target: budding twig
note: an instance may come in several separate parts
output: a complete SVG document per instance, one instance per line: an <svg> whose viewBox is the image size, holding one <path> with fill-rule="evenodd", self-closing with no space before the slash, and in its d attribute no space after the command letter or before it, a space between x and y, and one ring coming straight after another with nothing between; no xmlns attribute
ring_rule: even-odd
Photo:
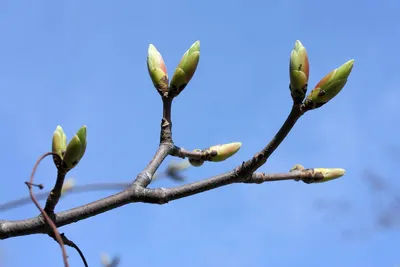
<svg viewBox="0 0 400 267"><path fill-rule="evenodd" d="M49 152L44 154L39 158L35 164L30 177L30 181L25 183L28 186L30 195L32 200L36 206L40 211L42 215L45 219L47 223L51 228L54 234L56 239L59 244L62 251L62 253L64 264L65 267L69 267L66 250L65 249L63 241L57 229L57 227L52 220L48 215L41 207L35 197L33 193L32 186L34 180L34 176L37 168L41 161L46 157L51 155L55 155L59 156L57 154L52 152Z"/></svg>

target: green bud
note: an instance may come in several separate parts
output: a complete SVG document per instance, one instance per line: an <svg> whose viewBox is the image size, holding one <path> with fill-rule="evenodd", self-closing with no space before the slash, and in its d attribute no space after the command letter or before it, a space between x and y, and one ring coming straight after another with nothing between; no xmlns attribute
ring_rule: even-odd
<svg viewBox="0 0 400 267"><path fill-rule="evenodd" d="M307 52L305 48L298 39L295 44L294 48L291 53L290 60L289 68L290 76L290 83L289 87L291 91L292 100L296 103L301 103L304 99L308 84L309 74L309 64Z"/></svg>
<svg viewBox="0 0 400 267"><path fill-rule="evenodd" d="M240 142L236 142L227 144L221 145L219 145L213 146L207 149L208 152L216 151L217 155L211 157L210 160L210 161L217 162L223 161L235 154L240 148L242 143Z"/></svg>
<svg viewBox="0 0 400 267"><path fill-rule="evenodd" d="M186 51L177 67L173 76L171 80L170 87L170 92L173 96L177 96L186 86L189 82L193 76L197 67L199 61L200 53L200 41L197 41Z"/></svg>
<svg viewBox="0 0 400 267"><path fill-rule="evenodd" d="M155 47L154 45L150 44L148 50L147 65L149 73L149 74L153 83L153 84L160 94L161 95L163 95L168 92L168 76L166 66L163 59L161 55Z"/></svg>
<svg viewBox="0 0 400 267"><path fill-rule="evenodd" d="M295 164L290 170L290 172L297 171L301 171L305 170L304 166L300 164Z"/></svg>
<svg viewBox="0 0 400 267"><path fill-rule="evenodd" d="M77 133L71 140L68 145L66 149L65 155L64 155L62 167L66 170L69 170L75 167L79 162L83 156L85 152L86 148L86 126L84 126L79 129Z"/></svg>
<svg viewBox="0 0 400 267"><path fill-rule="evenodd" d="M322 180L314 181L317 183L327 182L328 181L339 178L345 174L345 170L340 168L315 168L313 169L316 175L322 175Z"/></svg>
<svg viewBox="0 0 400 267"><path fill-rule="evenodd" d="M352 70L354 62L353 58L338 68L334 70L328 74L322 79L320 81L311 92L307 97L305 101L305 107L309 110L313 109L318 108L330 101L332 99L343 89Z"/></svg>
<svg viewBox="0 0 400 267"><path fill-rule="evenodd" d="M82 148L80 149L82 150L81 155L79 159L80 160L83 156L86 150L87 141L86 140L86 126L82 126L78 131L76 135L77 135L81 143Z"/></svg>
<svg viewBox="0 0 400 267"><path fill-rule="evenodd" d="M53 135L52 144L52 152L57 154L61 159L62 160L64 152L66 151L66 146L67 148L66 141L66 136L61 126L58 125ZM53 160L56 166L60 166L61 163L57 157L53 156Z"/></svg>

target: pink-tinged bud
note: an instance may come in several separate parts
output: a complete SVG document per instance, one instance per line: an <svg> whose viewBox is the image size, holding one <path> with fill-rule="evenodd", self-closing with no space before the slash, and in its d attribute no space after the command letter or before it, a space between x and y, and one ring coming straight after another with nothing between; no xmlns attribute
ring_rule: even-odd
<svg viewBox="0 0 400 267"><path fill-rule="evenodd" d="M200 55L200 41L196 41L185 53L182 58L171 80L170 87L170 94L174 96L179 95L190 81L194 74L198 64Z"/></svg>
<svg viewBox="0 0 400 267"><path fill-rule="evenodd" d="M168 76L166 66L163 59L161 55L155 47L154 45L150 44L148 50L147 65L150 76L153 83L155 87L162 96L168 92Z"/></svg>
<svg viewBox="0 0 400 267"><path fill-rule="evenodd" d="M305 108L308 110L318 108L330 101L332 99L343 89L352 70L354 62L353 58L338 68L334 70L321 79L319 83L315 87L307 97L305 101Z"/></svg>
<svg viewBox="0 0 400 267"><path fill-rule="evenodd" d="M305 48L298 39L295 44L294 48L291 53L290 60L289 68L290 76L290 83L289 87L291 91L291 95L294 102L298 104L302 102L305 96L307 90L309 75L309 64L307 52Z"/></svg>

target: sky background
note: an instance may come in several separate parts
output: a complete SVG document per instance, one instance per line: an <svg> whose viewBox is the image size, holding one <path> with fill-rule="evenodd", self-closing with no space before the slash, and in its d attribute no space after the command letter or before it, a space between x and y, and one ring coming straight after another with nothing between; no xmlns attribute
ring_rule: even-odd
<svg viewBox="0 0 400 267"><path fill-rule="evenodd" d="M325 266L400 267L400 183L396 168L400 158L398 64L400 33L399 2L394 0L280 1L233 0L229 1L74 1L4 1L0 2L0 148L1 183L0 204L29 194L25 185L35 161L41 154L50 150L52 135L57 125L61 124L69 139L82 125L87 124L88 138L87 152L79 165L68 174L80 184L99 182L131 182L152 157L158 145L162 107L159 95L153 87L147 73L146 60L148 44L153 43L163 56L171 77L183 53L197 40L201 40L201 59L193 79L173 104L173 136L176 144L187 149L204 148L216 144L242 141L242 148L235 156L222 163L210 163L186 171L187 181L196 181L230 170L264 147L282 124L290 110L288 65L290 53L296 40L300 39L308 51L310 62L310 89L326 74L350 59L356 59L353 71L345 88L333 101L303 117L260 172L285 172L298 162L307 167L340 167L348 170L344 178L324 184L309 185L291 181L253 185L231 185L164 205L132 204L60 229L83 250L91 266L100 266L100 252L121 256L120 267L141 266ZM58 245L46 235L30 235L0 241L0 266L63 266ZM70 195L57 206L58 211L78 206L111 194L112 191ZM38 169L36 180L50 189L55 181L56 170L50 157ZM0 213L0 219L16 220L36 216L39 211L32 204ZM83 266L77 253L68 247L70 266ZM159 180L150 187L172 187L180 184L170 180ZM384 186L371 186L374 180ZM166 167L171 157L160 168Z"/></svg>

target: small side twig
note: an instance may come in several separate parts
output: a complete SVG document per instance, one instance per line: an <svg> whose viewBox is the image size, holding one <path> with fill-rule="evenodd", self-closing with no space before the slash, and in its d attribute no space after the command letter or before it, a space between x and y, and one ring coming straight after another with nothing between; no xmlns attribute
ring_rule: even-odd
<svg viewBox="0 0 400 267"><path fill-rule="evenodd" d="M64 244L73 248L77 251L81 258L83 262L85 267L88 267L88 264L83 253L77 245L72 241L67 238L63 232L61 235Z"/></svg>
<svg viewBox="0 0 400 267"><path fill-rule="evenodd" d="M189 151L183 148L176 146L175 146L173 151L172 151L171 155L174 156L182 158L190 158L198 160L210 160L210 158L217 155L217 153L215 150L211 151L207 151L203 150L204 151Z"/></svg>
<svg viewBox="0 0 400 267"><path fill-rule="evenodd" d="M52 155L57 155L57 154L50 152L44 154L39 158L35 164L30 177L30 181L25 183L28 187L31 199L40 211L42 215L45 219L47 223L51 228L55 236L55 238L61 247L64 265L65 267L69 267L66 250L65 249L63 241L57 229L57 227L52 220L40 205L36 199L33 193L32 187L36 170L41 161L46 157Z"/></svg>

